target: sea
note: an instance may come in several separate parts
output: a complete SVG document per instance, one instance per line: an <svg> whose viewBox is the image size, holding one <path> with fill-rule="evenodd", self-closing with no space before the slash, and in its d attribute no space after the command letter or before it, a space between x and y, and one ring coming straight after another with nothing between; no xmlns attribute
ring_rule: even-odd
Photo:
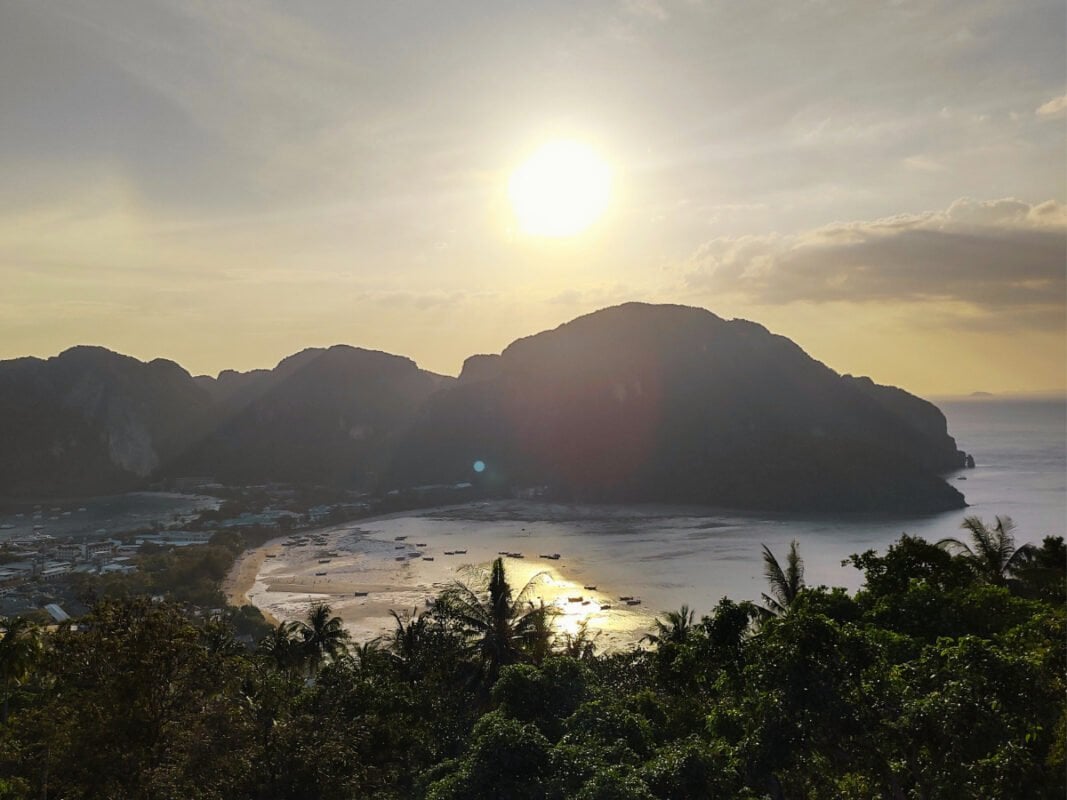
<svg viewBox="0 0 1067 800"><path fill-rule="evenodd" d="M465 561L484 562L503 552L522 552L523 561L507 559L508 567L525 576L536 565L548 567L578 593L586 585L597 586L595 603L614 602L614 616L619 608L643 615L646 626L657 613L687 605L699 615L708 612L723 596L759 602L765 587L762 553L764 544L781 558L793 540L798 542L807 584L859 589L863 575L845 562L850 555L870 550L883 552L904 533L932 540L961 535L962 520L973 514L992 524L998 515L1015 521L1017 543L1040 542L1044 536L1065 535L1067 524L1067 404L1062 400L970 400L939 402L959 447L974 456L977 465L945 476L966 495L968 508L931 515L788 514L742 513L700 507L567 505L517 501L478 503L393 515L336 530L333 545L373 569L375 554L384 565L392 561L394 542L425 542L424 556L437 553L435 563L406 565L395 587L394 605L401 608L442 586L442 580L463 570L442 565L441 552L463 547ZM364 637L376 627L384 631L392 622L378 608L378 619L361 618L357 630ZM299 616L300 602L276 604L276 615ZM260 581L253 602L268 602L267 581ZM322 593L315 598L330 600L329 577L319 577ZM640 598L640 608L625 608L620 597ZM641 624L616 626L635 636ZM545 561L540 555L561 553L559 561ZM280 559L270 570L286 570Z"/></svg>
<svg viewBox="0 0 1067 800"><path fill-rule="evenodd" d="M0 513L0 542L33 537L35 532L56 539L85 539L143 530L161 525L171 525L192 520L203 510L219 508L220 501L213 497L165 492L130 492L122 494L73 499L51 499L12 501Z"/></svg>

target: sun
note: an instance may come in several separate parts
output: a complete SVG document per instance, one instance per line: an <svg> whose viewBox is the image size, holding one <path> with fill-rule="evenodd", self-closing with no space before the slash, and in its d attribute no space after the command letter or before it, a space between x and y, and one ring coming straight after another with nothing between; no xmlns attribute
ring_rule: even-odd
<svg viewBox="0 0 1067 800"><path fill-rule="evenodd" d="M509 196L520 227L527 234L546 237L568 237L583 231L603 215L610 201L613 179L610 167L592 147L573 140L555 140L543 145L512 173L509 182Z"/></svg>

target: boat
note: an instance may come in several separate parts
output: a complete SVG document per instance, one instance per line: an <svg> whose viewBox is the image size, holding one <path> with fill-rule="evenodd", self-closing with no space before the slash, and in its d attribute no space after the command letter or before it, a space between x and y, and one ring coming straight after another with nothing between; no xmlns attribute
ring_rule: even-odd
<svg viewBox="0 0 1067 800"><path fill-rule="evenodd" d="M319 558L318 563L323 564L332 562L331 561L331 559L327 558L328 559L320 559Z"/></svg>
<svg viewBox="0 0 1067 800"><path fill-rule="evenodd" d="M368 596L369 592L367 591L358 591L354 592L354 597L364 597Z"/></svg>
<svg viewBox="0 0 1067 800"><path fill-rule="evenodd" d="M327 572L323 571L321 572L316 572L315 575L318 576L326 576L327 574Z"/></svg>
<svg viewBox="0 0 1067 800"><path fill-rule="evenodd" d="M404 545L396 545L394 549L398 550L405 549L406 546Z"/></svg>
<svg viewBox="0 0 1067 800"><path fill-rule="evenodd" d="M498 555L506 556L510 554L506 551L498 551Z"/></svg>
<svg viewBox="0 0 1067 800"><path fill-rule="evenodd" d="M596 591L598 586L594 585L586 585L582 587L586 590L592 591Z"/></svg>
<svg viewBox="0 0 1067 800"><path fill-rule="evenodd" d="M416 543L416 547L423 548L427 547L427 543Z"/></svg>
<svg viewBox="0 0 1067 800"><path fill-rule="evenodd" d="M552 560L559 560L561 557L559 553L552 554L541 554L540 557L545 559Z"/></svg>
<svg viewBox="0 0 1067 800"><path fill-rule="evenodd" d="M422 560L425 561L433 561L435 560L434 557L423 557Z"/></svg>
<svg viewBox="0 0 1067 800"><path fill-rule="evenodd" d="M454 553L458 555L463 555L467 554L468 551L465 549L461 549L463 550L455 550Z"/></svg>
<svg viewBox="0 0 1067 800"><path fill-rule="evenodd" d="M456 553L453 551L444 551L444 555L453 555Z"/></svg>
<svg viewBox="0 0 1067 800"><path fill-rule="evenodd" d="M521 553L516 552L512 553L507 553L507 556L517 559L523 559L524 557L525 556Z"/></svg>
<svg viewBox="0 0 1067 800"><path fill-rule="evenodd" d="M577 596L573 597L568 597L568 602L575 603L579 603L583 602L584 598L583 596Z"/></svg>
<svg viewBox="0 0 1067 800"><path fill-rule="evenodd" d="M620 601L629 601L634 599L633 596L620 596Z"/></svg>
<svg viewBox="0 0 1067 800"><path fill-rule="evenodd" d="M265 558L276 558L276 554L266 554Z"/></svg>
<svg viewBox="0 0 1067 800"><path fill-rule="evenodd" d="M639 599L631 599L626 601L627 605L630 606L635 606L640 605L642 601Z"/></svg>
<svg viewBox="0 0 1067 800"><path fill-rule="evenodd" d="M405 535L401 536L398 536L394 537L394 541L403 541L409 538Z"/></svg>
<svg viewBox="0 0 1067 800"><path fill-rule="evenodd" d="M591 604L591 601L587 600L582 601L582 606L586 606Z"/></svg>
<svg viewBox="0 0 1067 800"><path fill-rule="evenodd" d="M397 561L407 561L406 556L399 556L395 557L396 562Z"/></svg>
<svg viewBox="0 0 1067 800"><path fill-rule="evenodd" d="M605 603L607 604L601 604L600 606L600 611L611 610L613 606L609 603Z"/></svg>

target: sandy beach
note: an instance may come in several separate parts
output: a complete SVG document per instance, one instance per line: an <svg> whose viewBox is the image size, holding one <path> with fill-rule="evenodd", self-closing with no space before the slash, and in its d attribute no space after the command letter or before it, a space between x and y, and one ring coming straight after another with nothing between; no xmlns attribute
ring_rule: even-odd
<svg viewBox="0 0 1067 800"><path fill-rule="evenodd" d="M276 554L286 537L280 537L269 541L260 547L243 552L235 561L222 584L222 590L229 604L238 607L251 603L248 594L255 584L257 576L268 554ZM271 624L278 625L278 620L266 609L260 608L265 617Z"/></svg>
<svg viewBox="0 0 1067 800"><path fill-rule="evenodd" d="M503 552L507 571L516 593L530 583L525 599L534 604L544 603L557 609L556 628L561 632L574 632L584 620L591 630L600 630L603 647L619 646L639 638L652 622L645 608L628 604L587 580L588 570L562 554L556 559L551 549L540 550L523 529L510 536L506 531L488 534L484 527L465 526L461 522L432 524L430 517L403 513L296 533L242 554L228 577L224 588L231 603L253 602L271 620L303 619L311 603L326 602L339 615L355 641L365 641L389 632L395 625L391 612L410 614L425 610L433 598L459 579L476 585L480 570L486 570L493 559Z"/></svg>

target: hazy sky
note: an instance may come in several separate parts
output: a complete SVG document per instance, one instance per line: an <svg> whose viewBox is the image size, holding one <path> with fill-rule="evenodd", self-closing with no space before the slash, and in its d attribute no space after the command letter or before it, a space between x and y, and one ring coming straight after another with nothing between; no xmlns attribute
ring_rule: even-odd
<svg viewBox="0 0 1067 800"><path fill-rule="evenodd" d="M197 373L268 366L302 347L343 342L408 355L428 369L455 374L467 354L498 351L512 340L606 305L631 300L686 303L761 322L835 368L928 394L1065 389L1067 22L1063 0L740 2L736 0L632 0L621 2L206 2L0 0L0 357L53 354L75 343L97 343L143 358L165 355ZM508 204L507 177L538 145L560 136L587 142L613 167L616 185L607 214L582 235L550 241L520 233Z"/></svg>

